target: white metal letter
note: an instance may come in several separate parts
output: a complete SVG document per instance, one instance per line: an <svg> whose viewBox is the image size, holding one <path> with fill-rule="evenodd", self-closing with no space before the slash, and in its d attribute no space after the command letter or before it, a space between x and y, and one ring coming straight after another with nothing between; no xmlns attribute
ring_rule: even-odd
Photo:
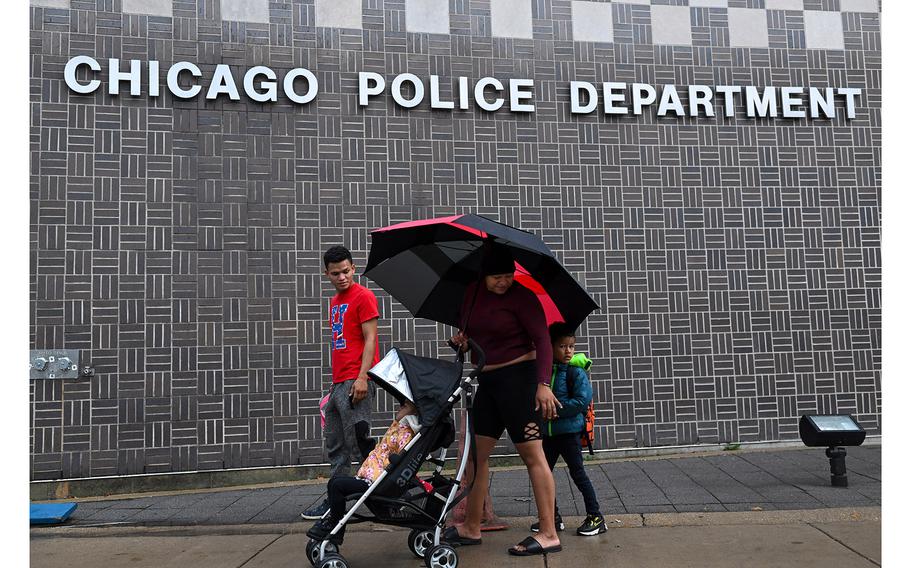
<svg viewBox="0 0 910 568"><path fill-rule="evenodd" d="M240 100L240 96L228 64L217 64L212 77L212 81L206 94L206 99L213 100L217 99L217 96L221 94L228 94L229 98L233 100Z"/></svg>
<svg viewBox="0 0 910 568"><path fill-rule="evenodd" d="M861 89L855 88L837 88L837 94L845 95L845 101L847 113L847 118L852 119L856 117L855 108L855 98L861 94Z"/></svg>
<svg viewBox="0 0 910 568"><path fill-rule="evenodd" d="M80 65L88 65L92 71L100 71L101 67L99 63L93 58L86 56L77 56L70 59L66 64L64 71L64 76L66 84L72 91L83 94L88 94L94 92L99 87L101 82L97 79L93 79L84 85L77 82L76 77L76 71Z"/></svg>
<svg viewBox="0 0 910 568"><path fill-rule="evenodd" d="M308 70L303 68L294 68L285 75L283 83L283 89L287 97L292 101L299 104L305 104L313 100L316 96L318 92L318 80L314 74ZM308 82L308 90L303 96L299 95L294 89L294 82L297 77L302 77Z"/></svg>
<svg viewBox="0 0 910 568"><path fill-rule="evenodd" d="M439 97L440 96L439 89L439 77L436 75L430 75L430 94L431 108L450 109L454 109L454 101L441 101Z"/></svg>
<svg viewBox="0 0 910 568"><path fill-rule="evenodd" d="M636 115L641 115L643 106L653 104L656 100L657 96L655 88L648 84L633 83L632 88L633 113ZM647 92L647 96L642 96Z"/></svg>
<svg viewBox="0 0 910 568"><path fill-rule="evenodd" d="M775 88L770 86L765 87L761 96L759 96L757 87L751 86L745 86L747 116L752 117L768 117L777 117L777 106Z"/></svg>
<svg viewBox="0 0 910 568"><path fill-rule="evenodd" d="M671 84L669 85L664 85L658 109L657 116L665 116L669 110L674 111L678 117L685 116L685 111L675 86Z"/></svg>
<svg viewBox="0 0 910 568"><path fill-rule="evenodd" d="M591 83L583 81L570 81L570 93L571 113L576 114L586 114L594 111L598 103L599 98L596 89ZM585 90L588 94L588 103L584 106L580 106L580 90Z"/></svg>
<svg viewBox="0 0 910 568"><path fill-rule="evenodd" d="M800 87L781 87L781 99L782 113L784 118L802 118L806 116L805 110L795 110L792 106L801 106L803 103L800 95L804 92L804 88Z"/></svg>
<svg viewBox="0 0 910 568"><path fill-rule="evenodd" d="M628 108L624 107L615 107L614 103L624 102L624 92L626 88L626 83L608 82L603 82L604 96L604 114L628 114ZM616 93L617 89L622 92Z"/></svg>
<svg viewBox="0 0 910 568"><path fill-rule="evenodd" d="M464 76L459 76L459 108L465 110L469 108L469 95L468 78Z"/></svg>
<svg viewBox="0 0 910 568"><path fill-rule="evenodd" d="M534 112L536 107L532 104L525 104L520 102L521 100L530 99L533 95L534 80L530 79L512 79L509 81L510 103L510 110L514 112ZM530 87L532 91L525 91L520 89Z"/></svg>
<svg viewBox="0 0 910 568"><path fill-rule="evenodd" d="M381 93L385 88L385 80L380 74L373 72L361 72L358 74L359 84L359 106L367 106L369 97ZM372 86L369 85L372 80Z"/></svg>
<svg viewBox="0 0 910 568"><path fill-rule="evenodd" d="M723 93L724 97L725 115L727 117L733 117L735 114L733 95L741 92L742 88L739 86L730 86L723 85L714 87L717 93Z"/></svg>
<svg viewBox="0 0 910 568"><path fill-rule="evenodd" d="M503 106L504 102L503 98L497 98L491 103L486 100L484 96L484 90L487 85L492 85L498 91L503 91L503 84L495 78L491 77L483 77L475 84L474 93L475 103L484 110L492 112L497 110Z"/></svg>
<svg viewBox="0 0 910 568"><path fill-rule="evenodd" d="M251 68L245 73L243 82L244 90L249 97L257 102L277 101L277 85L276 81L277 77L274 71L267 67L263 66L256 66ZM255 89L254 80L260 74L265 75L269 81L262 81L259 86L265 89L265 93L260 93Z"/></svg>
<svg viewBox="0 0 910 568"><path fill-rule="evenodd" d="M836 115L834 97L834 89L830 87L824 88L825 94L823 98L820 89L813 87L809 87L810 115L813 118L819 118L819 109L823 110L826 118L834 118Z"/></svg>
<svg viewBox="0 0 910 568"><path fill-rule="evenodd" d="M159 62L155 60L150 60L148 63L149 95L151 97L156 97L160 94L159 71Z"/></svg>
<svg viewBox="0 0 910 568"><path fill-rule="evenodd" d="M709 87L701 85L690 85L688 91L690 110L690 116L694 117L698 117L699 109L700 106L704 108L706 117L713 117L715 116L713 103L711 101L713 97L713 92Z"/></svg>
<svg viewBox="0 0 910 568"><path fill-rule="evenodd" d="M407 108L412 108L418 105L422 102L424 95L424 87L421 81L416 75L409 73L402 73L394 78L391 85L391 93L394 101L400 106ZM414 95L412 99L405 99L401 91L402 85L405 81L410 82L414 87Z"/></svg>
<svg viewBox="0 0 910 568"><path fill-rule="evenodd" d="M119 67L120 59L111 58L109 61L109 77L108 94L115 96L119 95L119 87L120 81L125 80L130 82L130 95L135 96L140 95L141 73L141 65L139 60L130 60L130 72L120 72Z"/></svg>
<svg viewBox="0 0 910 568"><path fill-rule="evenodd" d="M200 77L202 74L200 69L195 64L186 61L182 61L176 63L169 68L167 76L167 84L169 89L173 95L179 98L188 99L197 96L201 90L201 85L194 85L187 89L181 88L178 79L181 72L185 70L190 72L195 77Z"/></svg>

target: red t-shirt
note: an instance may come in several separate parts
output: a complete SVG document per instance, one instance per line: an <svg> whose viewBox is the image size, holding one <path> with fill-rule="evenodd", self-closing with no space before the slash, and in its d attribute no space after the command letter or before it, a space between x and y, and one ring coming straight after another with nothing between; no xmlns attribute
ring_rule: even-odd
<svg viewBox="0 0 910 568"><path fill-rule="evenodd" d="M352 286L343 292L338 293L331 299L329 325L332 333L331 344L331 359L333 383L338 383L357 378L360 371L365 343L361 324L379 316L377 300L373 292L361 285L352 282ZM373 361L373 366L380 361L377 335Z"/></svg>

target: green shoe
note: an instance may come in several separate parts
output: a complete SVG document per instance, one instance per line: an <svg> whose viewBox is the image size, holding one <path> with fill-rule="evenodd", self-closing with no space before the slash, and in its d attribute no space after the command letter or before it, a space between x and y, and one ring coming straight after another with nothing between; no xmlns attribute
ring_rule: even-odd
<svg viewBox="0 0 910 568"><path fill-rule="evenodd" d="M606 532L608 529L604 517L601 515L588 515L582 525L577 529L576 534L583 536L592 536Z"/></svg>

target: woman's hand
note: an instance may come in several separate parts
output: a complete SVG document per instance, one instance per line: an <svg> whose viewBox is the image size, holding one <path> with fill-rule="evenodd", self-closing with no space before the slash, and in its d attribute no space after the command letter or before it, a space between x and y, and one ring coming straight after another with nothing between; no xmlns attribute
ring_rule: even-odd
<svg viewBox="0 0 910 568"><path fill-rule="evenodd" d="M549 386L539 382L537 390L535 411L540 410L543 419L548 420L554 419L558 416L557 412L557 408L562 408L562 405L555 396Z"/></svg>
<svg viewBox="0 0 910 568"><path fill-rule="evenodd" d="M463 352L468 351L468 337L462 332L460 331L450 339L450 343L459 348Z"/></svg>

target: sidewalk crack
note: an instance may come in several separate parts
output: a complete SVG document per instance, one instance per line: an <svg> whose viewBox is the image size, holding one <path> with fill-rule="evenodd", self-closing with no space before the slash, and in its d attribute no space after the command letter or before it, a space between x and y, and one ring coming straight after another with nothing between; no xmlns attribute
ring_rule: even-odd
<svg viewBox="0 0 910 568"><path fill-rule="evenodd" d="M666 493L661 487L647 471L642 467L641 463L637 463L635 464L648 480L657 488L660 493L673 509L675 512L679 512L676 508L673 502Z"/></svg>
<svg viewBox="0 0 910 568"><path fill-rule="evenodd" d="M632 513L626 505L619 490L618 490L616 485L611 478L609 474L604 466L606 464L598 464L597 468L598 467L601 471L609 484L612 488L626 513Z"/></svg>
<svg viewBox="0 0 910 568"><path fill-rule="evenodd" d="M867 556L831 534L820 527L812 523L806 523L811 527L821 532L829 538L868 561L877 566L881 566L881 563Z"/></svg>
<svg viewBox="0 0 910 568"><path fill-rule="evenodd" d="M672 466L676 468L678 472L688 479L694 484L705 491L710 496L715 499L716 503L721 505L725 509L729 510L721 499L712 491L697 479L691 475L672 459L667 460ZM697 459L702 462L717 469L729 477L729 474L706 461L702 458L692 458ZM676 512L680 512L674 504L673 506Z"/></svg>
<svg viewBox="0 0 910 568"><path fill-rule="evenodd" d="M281 534L274 539L267 543L249 558L236 568L241 568L245 566L261 553L267 548L273 544L278 540L287 535Z"/></svg>

